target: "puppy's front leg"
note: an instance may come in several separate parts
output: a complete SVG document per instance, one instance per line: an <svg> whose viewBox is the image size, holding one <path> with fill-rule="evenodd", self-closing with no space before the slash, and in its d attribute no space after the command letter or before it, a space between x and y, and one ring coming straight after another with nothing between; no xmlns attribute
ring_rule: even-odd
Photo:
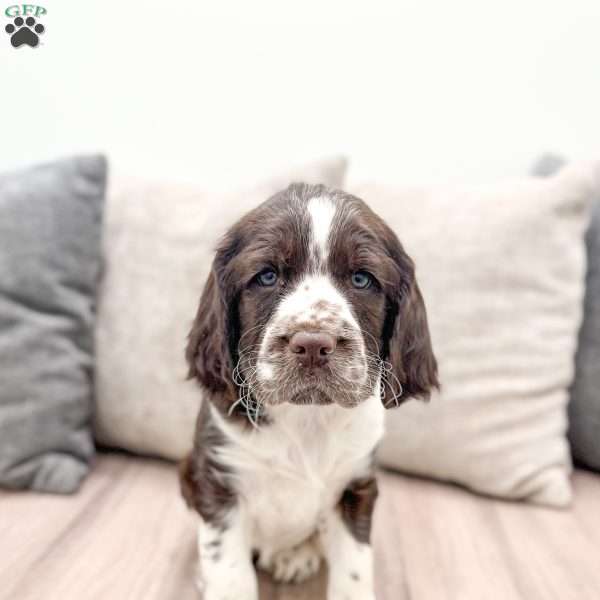
<svg viewBox="0 0 600 600"><path fill-rule="evenodd" d="M339 503L324 520L320 532L322 542L329 569L329 578L327 600L375 600L373 581L373 557L370 542L371 518L377 494L377 486L374 477L350 483Z"/></svg>
<svg viewBox="0 0 600 600"><path fill-rule="evenodd" d="M248 529L242 511L238 508L234 508L220 523L209 523L201 519L198 534L199 567L200 571L198 584L201 591L203 600L258 600L257 578L251 559L251 549L248 537Z"/></svg>

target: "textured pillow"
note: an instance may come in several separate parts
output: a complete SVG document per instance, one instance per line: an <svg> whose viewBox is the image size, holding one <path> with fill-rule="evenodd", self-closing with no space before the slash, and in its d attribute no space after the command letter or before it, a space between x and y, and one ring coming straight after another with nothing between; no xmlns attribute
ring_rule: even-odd
<svg viewBox="0 0 600 600"><path fill-rule="evenodd" d="M185 343L212 260L216 243L227 227L248 210L291 182L299 180L338 187L342 185L345 168L344 159L331 159L291 171L250 190L218 197L193 187L148 184L116 178L111 179L106 218L104 249L107 266L100 292L97 329L96 432L98 440L107 445L174 459L180 458L189 450L201 394L197 386L186 380L187 368L184 358Z"/></svg>
<svg viewBox="0 0 600 600"><path fill-rule="evenodd" d="M581 464L600 471L600 194L596 194L593 200L591 223L586 235L587 259L588 267L587 271L583 321L580 331L575 366L575 379L572 387L569 408L569 438L574 458ZM558 171L566 162L560 158L552 155L547 155L538 161L533 173L540 175L549 175Z"/></svg>
<svg viewBox="0 0 600 600"><path fill-rule="evenodd" d="M88 463L93 454L91 427L93 324L96 287L100 263L100 236L107 164L102 156L90 156L70 159L0 176L0 485L15 488L29 488L39 491L66 493L75 491L88 470Z"/></svg>
<svg viewBox="0 0 600 600"><path fill-rule="evenodd" d="M456 482L487 494L557 506L567 505L571 498L569 475L571 466L566 436L566 407L582 307L585 260L583 237L587 226L589 201L599 175L597 164L568 167L551 179L532 178L486 187L401 190L374 186L359 186L353 190L389 221L417 263L417 273L427 304L434 346L439 362L442 390L427 404L415 400L388 414L387 433L380 450L380 460L385 466Z"/></svg>

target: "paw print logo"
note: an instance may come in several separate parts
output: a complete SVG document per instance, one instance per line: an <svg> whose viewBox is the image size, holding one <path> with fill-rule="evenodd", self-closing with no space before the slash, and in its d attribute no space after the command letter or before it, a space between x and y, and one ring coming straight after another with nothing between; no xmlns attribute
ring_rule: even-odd
<svg viewBox="0 0 600 600"><path fill-rule="evenodd" d="M7 34L11 35L10 39L12 46L16 48L25 45L32 47L38 46L39 42L39 34L44 33L45 29L43 25L39 23L36 24L36 20L30 16L25 20L21 17L16 17L13 22L15 24L10 24L6 25L5 30Z"/></svg>

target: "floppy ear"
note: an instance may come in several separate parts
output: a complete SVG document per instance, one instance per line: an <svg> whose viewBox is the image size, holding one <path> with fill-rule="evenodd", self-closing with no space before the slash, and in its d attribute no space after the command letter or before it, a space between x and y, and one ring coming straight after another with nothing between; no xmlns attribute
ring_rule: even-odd
<svg viewBox="0 0 600 600"><path fill-rule="evenodd" d="M197 379L209 392L223 392L232 384L231 377L231 363L227 341L226 307L220 291L214 265L206 283L202 294L193 325L188 337L186 356L189 367L188 377Z"/></svg>
<svg viewBox="0 0 600 600"><path fill-rule="evenodd" d="M236 242L234 236L227 235L218 250L202 294L196 316L188 338L186 353L189 369L188 378L196 378L209 392L222 393L229 391L237 395L236 386L232 378L233 363L236 359L237 345L237 333L239 329L237 299L234 292L227 293L227 289L232 286L226 275L226 265L236 253Z"/></svg>
<svg viewBox="0 0 600 600"><path fill-rule="evenodd" d="M406 257L410 271L410 281L398 289L393 298L389 298L384 328L384 358L391 367L391 373L387 374L383 392L383 401L386 408L391 408L411 397L429 398L431 390L439 387L437 372L437 362L433 353L424 302L419 288L414 278L414 267L410 258Z"/></svg>

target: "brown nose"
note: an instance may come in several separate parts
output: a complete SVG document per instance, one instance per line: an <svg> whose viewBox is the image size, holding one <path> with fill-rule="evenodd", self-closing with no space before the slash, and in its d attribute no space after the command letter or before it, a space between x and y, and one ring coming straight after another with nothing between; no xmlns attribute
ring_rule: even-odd
<svg viewBox="0 0 600 600"><path fill-rule="evenodd" d="M326 333L301 331L294 334L289 341L290 350L296 355L301 365L305 367L320 367L327 363L330 355L334 352L336 345L335 338Z"/></svg>

